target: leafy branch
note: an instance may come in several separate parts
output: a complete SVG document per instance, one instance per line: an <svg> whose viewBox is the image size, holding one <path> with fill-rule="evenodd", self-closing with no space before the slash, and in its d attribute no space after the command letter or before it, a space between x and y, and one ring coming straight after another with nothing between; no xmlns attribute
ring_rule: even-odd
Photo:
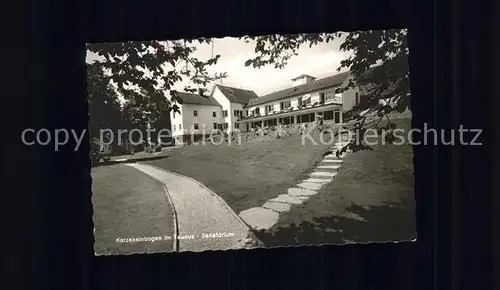
<svg viewBox="0 0 500 290"><path fill-rule="evenodd" d="M134 106L146 100L155 104L167 111L171 110L178 111L178 107L174 104L182 102L173 88L176 83L188 82L184 89L189 92L194 92L204 88L210 82L226 77L226 73L214 74L208 73L207 67L217 64L220 54L203 61L191 56L196 50L195 44L210 44L212 40L205 38L200 39L179 41L180 40L109 43L88 44L86 49L102 57L97 61L105 70L108 81L114 83L118 92L124 97L129 106ZM165 91L170 93L170 100L166 99ZM181 63L185 65L179 69Z"/></svg>
<svg viewBox="0 0 500 290"><path fill-rule="evenodd" d="M323 43L328 43L334 40L343 40L339 51L349 52L350 56L342 61L337 69L339 71L345 68L351 72L352 76L344 87L339 88L337 92L341 92L356 87L362 87L364 91L363 108L369 108L374 106L382 99L390 99L395 104L394 109L400 112L410 108L408 56L407 34L406 30L395 29L391 30L376 30L349 32L281 35L275 35L252 37L248 36L241 38L246 42L255 41L255 56L245 62L245 66L251 66L258 68L269 65L279 69L285 68L292 56L298 56L298 50L304 45L311 47Z"/></svg>
<svg viewBox="0 0 500 290"><path fill-rule="evenodd" d="M378 107L377 113L380 118L375 127L379 125L381 120L385 117L389 120L389 114L394 111L403 112L411 109L410 101L407 32L401 29L376 30L349 32L283 35L276 35L253 37L242 37L245 42L255 41L255 56L245 62L245 66L252 66L256 68L271 65L275 68L281 69L285 67L293 56L297 56L299 48L305 45L310 47L323 43L328 43L334 40L341 40L340 51L347 52L351 55L342 61L336 70L348 69L351 73L350 77L345 85L337 89L338 93L351 89L359 89L363 98L357 109L369 109ZM374 150L358 140L350 143L339 150L341 155L348 150L355 152L361 150ZM368 129L364 124L365 118L359 117L354 126L355 134L363 139ZM388 143L395 139L392 134L394 123L389 122L390 128L384 128Z"/></svg>

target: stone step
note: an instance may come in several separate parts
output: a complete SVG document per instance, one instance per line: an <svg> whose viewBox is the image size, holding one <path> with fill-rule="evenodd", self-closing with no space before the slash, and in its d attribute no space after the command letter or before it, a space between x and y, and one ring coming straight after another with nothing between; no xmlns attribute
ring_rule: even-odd
<svg viewBox="0 0 500 290"><path fill-rule="evenodd" d="M263 206L263 208L269 209L280 213L290 211L291 207L291 205L287 203L286 203L267 201Z"/></svg>
<svg viewBox="0 0 500 290"><path fill-rule="evenodd" d="M269 229L277 223L279 218L279 213L270 209L259 207L252 208L243 211L239 213L240 218L247 224L254 229L259 230L265 230Z"/></svg>
<svg viewBox="0 0 500 290"><path fill-rule="evenodd" d="M293 197L303 196L307 196L316 195L318 192L314 190L312 190L301 188L289 188L287 192L288 194L289 195Z"/></svg>
<svg viewBox="0 0 500 290"><path fill-rule="evenodd" d="M285 203L289 204L293 204L298 205L302 203L302 200L292 196L286 194L282 194L277 197L269 200L271 202Z"/></svg>
<svg viewBox="0 0 500 290"><path fill-rule="evenodd" d="M337 164L341 163L344 161L340 159L325 159L321 161L322 163Z"/></svg>
<svg viewBox="0 0 500 290"><path fill-rule="evenodd" d="M313 172L321 172L336 173L341 169L337 168L333 168L335 169L329 168L317 168L313 169Z"/></svg>
<svg viewBox="0 0 500 290"><path fill-rule="evenodd" d="M321 165L316 168L318 169L324 169L337 170L342 166L340 165Z"/></svg>
<svg viewBox="0 0 500 290"><path fill-rule="evenodd" d="M326 155L323 159L336 161L341 163L344 161L342 160L337 158L336 154L328 154L330 155Z"/></svg>
<svg viewBox="0 0 500 290"><path fill-rule="evenodd" d="M307 183L316 183L321 185L331 182L327 179L321 178L310 178L305 180L302 182Z"/></svg>
<svg viewBox="0 0 500 290"><path fill-rule="evenodd" d="M319 171L315 171L310 174L311 177L318 178L324 178L333 179L333 177L338 173L334 172L329 172Z"/></svg>
<svg viewBox="0 0 500 290"><path fill-rule="evenodd" d="M312 190L319 190L323 184L321 183L305 182L304 180L304 182L297 184L297 186L305 189Z"/></svg>

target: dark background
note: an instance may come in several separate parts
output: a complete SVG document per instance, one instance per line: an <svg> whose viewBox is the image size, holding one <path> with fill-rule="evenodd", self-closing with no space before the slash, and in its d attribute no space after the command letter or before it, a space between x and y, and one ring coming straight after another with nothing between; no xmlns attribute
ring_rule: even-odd
<svg viewBox="0 0 500 290"><path fill-rule="evenodd" d="M5 274L14 283L8 289L345 289L491 289L491 197L494 173L493 162L495 156L491 123L497 102L493 97L492 45L490 8L475 1L359 1L245 1L193 0L171 1L103 1L37 1L23 7L19 23L3 27L12 31L4 36L4 69L7 73L3 121L8 133L4 157L7 161L3 193L3 223L2 240L7 243L1 253L13 255L5 262L16 275ZM100 257L93 257L92 213L88 146L75 153L68 145L66 151L53 152L50 148L22 146L19 141L20 128L50 128L85 129L88 122L85 87L85 42L95 42L179 38L236 36L278 33L324 32L405 27L409 29L411 86L414 127L421 127L424 122L436 128L486 128L480 140L485 146L464 148L415 147L415 158L418 231L418 242L403 243L287 248L263 250Z"/></svg>

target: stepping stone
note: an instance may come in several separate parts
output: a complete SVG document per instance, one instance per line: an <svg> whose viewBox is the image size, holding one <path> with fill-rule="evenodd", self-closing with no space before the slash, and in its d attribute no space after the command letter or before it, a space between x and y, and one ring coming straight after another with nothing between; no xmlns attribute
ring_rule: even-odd
<svg viewBox="0 0 500 290"><path fill-rule="evenodd" d="M280 213L289 211L291 209L291 205L286 203L273 202L269 201L263 205L264 208L272 210Z"/></svg>
<svg viewBox="0 0 500 290"><path fill-rule="evenodd" d="M270 228L277 223L279 218L279 214L273 210L267 209L260 207L251 208L243 211L239 214L240 218L251 227L257 230L266 230Z"/></svg>
<svg viewBox="0 0 500 290"><path fill-rule="evenodd" d="M325 159L321 161L323 162L321 163L341 163L344 161L340 159Z"/></svg>
<svg viewBox="0 0 500 290"><path fill-rule="evenodd" d="M335 155L336 156L326 157L321 161L325 162L336 163L340 164L344 162L343 161L341 158L339 158Z"/></svg>
<svg viewBox="0 0 500 290"><path fill-rule="evenodd" d="M303 182L297 185L298 186L305 189L312 190L319 190L321 188L322 184L307 182Z"/></svg>
<svg viewBox="0 0 500 290"><path fill-rule="evenodd" d="M317 172L313 172L309 175L312 177L329 178L330 178L334 179L332 178L338 173L334 172L329 172L315 171Z"/></svg>
<svg viewBox="0 0 500 290"><path fill-rule="evenodd" d="M326 169L337 170L342 166L340 165L321 165L316 168L318 169Z"/></svg>
<svg viewBox="0 0 500 290"><path fill-rule="evenodd" d="M301 188L289 188L288 191L288 195L295 197L300 196L307 196L316 195L318 192L314 190L305 189Z"/></svg>
<svg viewBox="0 0 500 290"><path fill-rule="evenodd" d="M289 195L285 194L282 194L275 198L268 201L275 202L290 204L293 204L298 205L302 203L302 200L297 198L298 197L293 197Z"/></svg>
<svg viewBox="0 0 500 290"><path fill-rule="evenodd" d="M331 182L327 179L321 178L310 178L305 180L302 182L307 183L320 183L321 185Z"/></svg>

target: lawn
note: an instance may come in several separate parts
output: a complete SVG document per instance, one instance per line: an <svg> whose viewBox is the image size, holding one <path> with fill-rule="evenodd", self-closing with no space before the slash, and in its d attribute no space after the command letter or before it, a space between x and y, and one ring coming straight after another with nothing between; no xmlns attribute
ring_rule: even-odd
<svg viewBox="0 0 500 290"><path fill-rule="evenodd" d="M270 230L256 233L259 239L267 246L322 244L357 242L411 240L416 237L413 166L413 153L412 146L408 144L398 145L374 145L374 151L362 151L353 153L344 159L344 165L332 182L323 186L317 195L313 196L306 202L299 206L294 207L289 213L281 215L278 224ZM396 121L398 128L410 129L410 121L406 119Z"/></svg>
<svg viewBox="0 0 500 290"><path fill-rule="evenodd" d="M167 235L173 235L173 212L164 191L162 184L145 174L125 165L114 165L93 168L91 173L92 177L92 188L93 192L92 199L94 209L95 241L94 248L97 254L152 253L157 252L172 251L173 246L172 241L140 242L132 243L117 243L116 238L130 238L153 237Z"/></svg>
<svg viewBox="0 0 500 290"><path fill-rule="evenodd" d="M297 134L285 138L271 140L267 138L244 141L239 145L234 143L218 145L209 144L203 145L191 145L172 151L167 158L161 160L149 161L147 163L191 177L201 182L223 198L236 213L249 208L261 206L268 200L286 192L287 188L295 185L299 180L304 179L314 166L331 147L327 144L321 144L315 145L308 141L303 145L301 136ZM315 140L319 140L319 134L313 134Z"/></svg>

